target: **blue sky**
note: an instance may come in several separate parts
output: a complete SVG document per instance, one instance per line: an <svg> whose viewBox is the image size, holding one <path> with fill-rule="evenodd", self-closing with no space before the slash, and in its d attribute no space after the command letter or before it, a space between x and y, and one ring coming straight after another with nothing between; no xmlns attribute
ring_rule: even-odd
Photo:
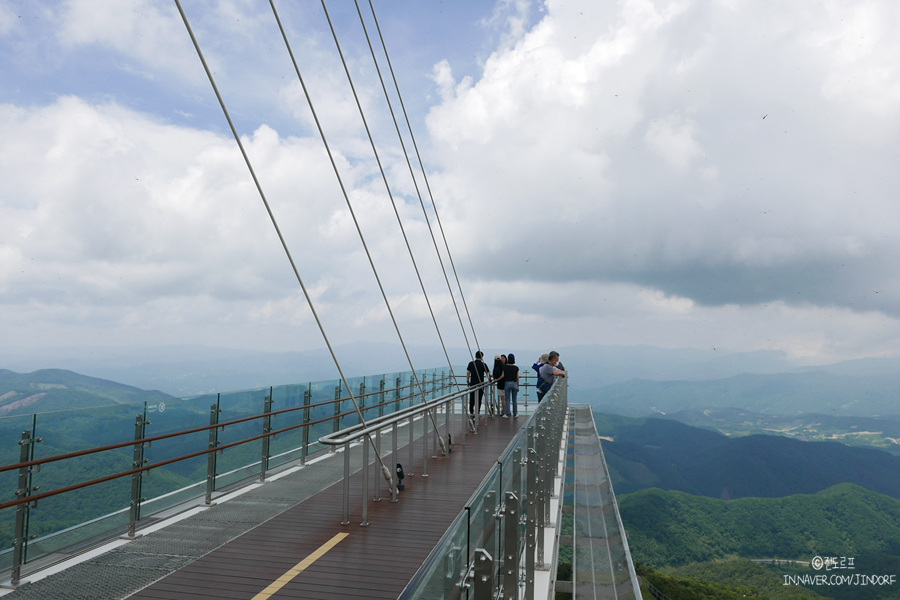
<svg viewBox="0 0 900 600"><path fill-rule="evenodd" d="M747 0L625 0L605 2L375 2L376 7L480 342L487 351L589 343L782 351L802 364L899 353L900 289L894 266L899 249L900 45L889 24L900 22L900 6L887 0L807 0L767 7ZM75 0L64 2L6 2L0 6L0 223L0 347L191 344L282 350L318 348L323 344L176 9L170 2ZM397 339L267 3L224 1L183 3L328 333L336 343ZM436 344L437 336L319 2L276 3L406 342ZM465 341L352 4L330 2L331 12L441 333L447 343L458 348Z"/></svg>

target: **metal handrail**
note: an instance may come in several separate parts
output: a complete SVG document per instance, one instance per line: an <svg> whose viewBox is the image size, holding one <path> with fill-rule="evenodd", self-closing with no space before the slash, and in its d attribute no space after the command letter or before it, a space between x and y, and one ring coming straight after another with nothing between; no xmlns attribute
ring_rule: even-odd
<svg viewBox="0 0 900 600"><path fill-rule="evenodd" d="M369 438L373 435L380 436L381 432L389 427L393 429L392 463L397 464L397 425L403 421L408 421L410 429L410 440L409 449L411 463L413 450L412 441L414 420L418 415L431 414L437 409L445 408L447 413L446 423L448 438L450 433L450 422L453 403L458 400L464 401L472 392L494 385L489 380L478 385L468 387L432 400L425 404L411 406L392 413L350 426L339 431L319 438L320 444L334 446L344 446L343 513L342 525L349 524L350 486L350 446L354 441L366 439L363 443L362 471L363 475L362 526L367 526L367 506L369 455ZM425 419L425 431L423 435L423 477L428 477L428 419ZM394 470L390 476L391 494L391 502L398 502L398 474ZM477 418L469 421L473 431L477 430ZM452 452L452 448L447 444L448 452ZM461 413L465 414L465 405ZM436 418L434 427L438 427Z"/></svg>
<svg viewBox="0 0 900 600"><path fill-rule="evenodd" d="M490 381L477 386L454 392L430 401L427 405L414 405L387 415L371 419L365 423L360 423L346 428L339 431L319 438L319 442L326 445L337 446L353 442L369 434L376 433L388 426L406 420L412 416L416 416L466 396L472 391L492 385Z"/></svg>

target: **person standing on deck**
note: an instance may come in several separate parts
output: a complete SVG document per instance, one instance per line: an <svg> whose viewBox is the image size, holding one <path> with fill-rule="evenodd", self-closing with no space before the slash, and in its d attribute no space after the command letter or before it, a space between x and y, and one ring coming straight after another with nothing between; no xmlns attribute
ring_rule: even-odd
<svg viewBox="0 0 900 600"><path fill-rule="evenodd" d="M537 394L539 403L548 391L557 377L566 377L566 372L556 367L559 362L559 353L555 351L548 352L548 361L540 367L537 385Z"/></svg>
<svg viewBox="0 0 900 600"><path fill-rule="evenodd" d="M501 407L500 410L500 416L504 415L503 409L505 393L504 390L505 381L503 377L503 369L506 363L507 358L506 355L496 355L494 362L492 375L497 387L497 400Z"/></svg>
<svg viewBox="0 0 900 600"><path fill-rule="evenodd" d="M507 363L504 367L503 374L505 397L505 412L504 417L508 418L511 413L513 417L518 417L517 402L517 395L519 388L519 367L515 365L515 356L511 352L507 357Z"/></svg>
<svg viewBox="0 0 900 600"><path fill-rule="evenodd" d="M479 350L475 355L475 360L469 362L467 369L467 384L470 388L481 385L490 375L488 368L483 360L483 352ZM480 413L484 391L484 387L470 392L469 407L469 413L472 415ZM476 393L477 395L477 413L475 409Z"/></svg>

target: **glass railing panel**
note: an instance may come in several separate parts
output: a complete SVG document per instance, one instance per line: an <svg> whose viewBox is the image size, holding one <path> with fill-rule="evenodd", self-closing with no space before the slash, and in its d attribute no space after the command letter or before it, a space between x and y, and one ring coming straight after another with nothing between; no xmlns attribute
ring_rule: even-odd
<svg viewBox="0 0 900 600"><path fill-rule="evenodd" d="M384 375L373 375L365 378L365 394L362 398L363 412L364 418L368 421L379 416L381 409L381 405L386 394L382 392L383 387L386 388L388 384Z"/></svg>
<svg viewBox="0 0 900 600"><path fill-rule="evenodd" d="M129 522L127 510L131 500L132 477L128 476L40 500L35 508L29 508L28 537L32 538L27 547L26 560L33 560L62 548L117 530ZM143 404L131 404L38 414L35 420L35 437L44 439L33 447L35 460L134 440L136 419L143 416ZM42 493L131 469L134 458L133 444L121 448L44 464L32 474L32 488L39 486L35 493Z"/></svg>
<svg viewBox="0 0 900 600"><path fill-rule="evenodd" d="M387 403L383 412L386 414L400 410L404 407L409 405L409 396L411 392L410 376L410 372L395 373L394 384L395 391L393 397L393 401Z"/></svg>
<svg viewBox="0 0 900 600"><path fill-rule="evenodd" d="M360 396L365 393L365 377L355 377L347 379L347 384L355 399L350 398L350 394L344 389L340 403L340 414L342 415L337 425L339 430L354 426L360 423L359 413L357 409L366 400Z"/></svg>
<svg viewBox="0 0 900 600"><path fill-rule="evenodd" d="M306 411L303 407L308 386L296 384L279 386L272 389L273 411L280 411L288 409L298 409L279 414L272 419L272 429L276 431L293 428L270 438L270 452L269 467L274 468L303 457L304 429L303 424Z"/></svg>
<svg viewBox="0 0 900 600"><path fill-rule="evenodd" d="M261 470L263 443L261 438L222 450L216 460L217 468L216 489L220 489L233 483L259 475ZM271 393L271 387L230 393L220 395L220 409L219 422L223 423L251 417L265 413L267 396ZM218 435L219 447L262 435L265 421L261 417L236 423L220 429Z"/></svg>
<svg viewBox="0 0 900 600"><path fill-rule="evenodd" d="M385 374L385 380L386 392L384 395L384 400L379 410L380 416L394 411L397 404L401 396L404 395L405 380L402 373L393 373Z"/></svg>
<svg viewBox="0 0 900 600"><path fill-rule="evenodd" d="M130 520L129 510L132 482L130 476L39 500L37 508L32 508L29 523L29 537L38 536L28 541L25 562L32 561L66 548L71 550L79 544L95 542L109 537L112 532L125 533ZM81 459L72 459L70 467L75 474L89 471L95 467L93 461ZM60 529L63 522L67 523L77 521L74 525ZM84 515L101 513L91 519L84 520ZM120 465L123 461L121 456L112 460ZM126 468L130 467L130 456ZM53 515L49 519L43 515Z"/></svg>
<svg viewBox="0 0 900 600"><path fill-rule="evenodd" d="M467 574L469 562L467 548L467 514L463 511L454 521L438 545L447 549L441 560L434 560L422 573L415 590L408 598L416 600L427 600L435 598L460 598L460 584Z"/></svg>
<svg viewBox="0 0 900 600"><path fill-rule="evenodd" d="M157 468L144 478L142 485L142 496L148 499L141 505L141 517L144 518L205 494L208 456L203 455L177 461ZM171 399L161 402L147 404L146 418L150 421L145 430L145 437L152 437L210 426L211 415L219 400L215 393L184 399ZM209 449L210 431L204 430L152 442L144 451L148 466L157 465L190 454Z"/></svg>
<svg viewBox="0 0 900 600"><path fill-rule="evenodd" d="M500 483L501 479L499 467L495 467L487 476L467 508L469 521L469 545L467 554L471 557L477 549L484 548L493 558L494 575L496 579L500 562L500 545L501 533L498 526L498 517L501 504Z"/></svg>
<svg viewBox="0 0 900 600"><path fill-rule="evenodd" d="M32 414L0 418L0 464L7 465L15 464L20 462L22 447L19 443L22 439L23 432L27 431L33 439L33 430L34 418ZM0 567L0 571L12 567L12 547L15 535L15 529L16 507L11 507L0 512ZM19 473L17 469L0 473L0 502L6 502L18 499L15 493L18 488Z"/></svg>
<svg viewBox="0 0 900 600"><path fill-rule="evenodd" d="M334 433L339 430L335 428L337 421L334 420L337 405L335 401L336 390L342 390L340 379L334 379L326 381L309 383L310 397L310 431L309 435L310 445L310 455L326 450L331 450L331 446L324 446L318 442L320 437Z"/></svg>
<svg viewBox="0 0 900 600"><path fill-rule="evenodd" d="M518 395L519 412L531 413L537 408L537 400L535 388L536 378L536 373L530 366L526 367L524 365L520 367L520 387Z"/></svg>
<svg viewBox="0 0 900 600"><path fill-rule="evenodd" d="M429 370L417 370L411 380L412 384L410 390L411 404L418 405L431 400L431 378Z"/></svg>

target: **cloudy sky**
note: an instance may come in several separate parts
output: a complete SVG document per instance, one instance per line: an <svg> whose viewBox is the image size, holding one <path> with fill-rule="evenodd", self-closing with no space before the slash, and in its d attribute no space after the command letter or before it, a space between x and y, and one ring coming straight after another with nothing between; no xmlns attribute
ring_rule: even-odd
<svg viewBox="0 0 900 600"><path fill-rule="evenodd" d="M374 3L479 343L487 350L599 344L784 351L800 363L820 363L866 356L896 356L900 347L900 193L900 36L900 4L892 0L804 0L776 3L740 0L499 1L380 0ZM302 350L324 346L321 336L174 3L160 0L8 0L0 9L0 347L199 344L235 348ZM269 5L261 0L184 1L183 5L312 300L333 343L399 340ZM383 179L320 3L277 1L276 5L369 251L407 344L437 344L438 334L421 291L424 286L445 344L466 346L451 294L463 311L452 271L448 290L428 227L437 233L442 262L449 265L424 179L409 170L353 3L331 1L327 6L385 172ZM420 286L390 199L395 202L423 282ZM360 3L373 42L378 39L367 1ZM464 312L465 336L475 344Z"/></svg>

